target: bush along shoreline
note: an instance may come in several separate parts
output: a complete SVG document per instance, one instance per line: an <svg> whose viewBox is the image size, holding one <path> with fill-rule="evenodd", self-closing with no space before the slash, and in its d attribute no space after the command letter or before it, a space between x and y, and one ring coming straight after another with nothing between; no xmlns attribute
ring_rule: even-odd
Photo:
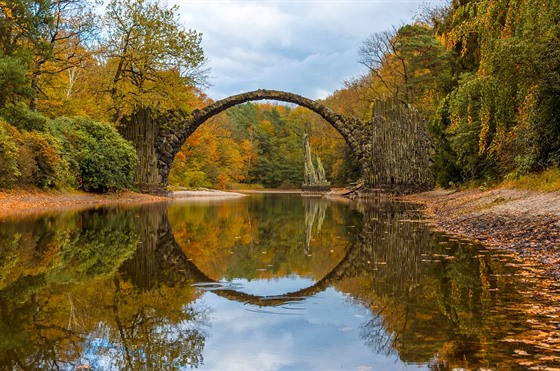
<svg viewBox="0 0 560 371"><path fill-rule="evenodd" d="M132 189L134 172L138 159L133 145L122 137L112 125L80 117L50 119L39 113L30 110L22 104L8 105L0 111L0 189L7 189L20 186L33 186L44 190L53 189L74 189L98 193L104 193L121 189Z"/></svg>

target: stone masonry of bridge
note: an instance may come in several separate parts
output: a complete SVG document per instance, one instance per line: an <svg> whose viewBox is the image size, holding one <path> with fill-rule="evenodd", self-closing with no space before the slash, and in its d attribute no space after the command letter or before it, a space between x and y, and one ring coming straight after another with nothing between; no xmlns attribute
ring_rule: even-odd
<svg viewBox="0 0 560 371"><path fill-rule="evenodd" d="M146 140L137 149L140 158L145 154L156 158L150 161L141 161L147 169L142 169L136 177L136 182L141 191L154 192L165 190L171 166L176 155L186 140L196 129L210 118L234 106L251 101L264 100L274 100L296 104L317 113L337 130L345 140L360 167L364 189L391 189L399 193L403 190L417 191L429 189L433 186L426 154L429 150L430 145L422 125L406 126L407 121L387 115L383 118L374 117L372 121L366 122L334 112L320 103L292 93L262 89L225 98L189 114L174 113L151 120L145 119L155 133L150 142L148 134L144 134ZM405 135L411 128L416 131L413 135ZM390 158L380 153L391 154ZM387 142L397 140L404 143Z"/></svg>

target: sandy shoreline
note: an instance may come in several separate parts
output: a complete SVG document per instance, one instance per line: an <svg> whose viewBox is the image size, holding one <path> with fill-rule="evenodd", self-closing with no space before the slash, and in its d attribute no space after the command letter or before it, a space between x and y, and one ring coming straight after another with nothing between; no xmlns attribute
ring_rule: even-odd
<svg viewBox="0 0 560 371"><path fill-rule="evenodd" d="M13 190L6 190L0 191L0 218L40 214L65 209L81 209L105 205L111 205L126 204L131 205L136 204L162 202L166 202L170 200L169 198L126 191L104 194L97 194L75 191L66 192L64 191L54 191L50 192L37 190L32 190L17 189Z"/></svg>
<svg viewBox="0 0 560 371"><path fill-rule="evenodd" d="M170 192L169 197L173 199L188 198L194 198L192 197L201 198L210 198L221 197L219 198L228 197L244 197L245 194L237 192L229 192L217 190L187 190L183 191L176 191Z"/></svg>
<svg viewBox="0 0 560 371"><path fill-rule="evenodd" d="M122 191L105 194L99 194L76 191L46 191L35 189L14 189L12 190L0 190L0 218L37 215L62 210L83 209L107 205L136 205L148 203L167 202L174 200L193 198L201 199L206 198L232 198L246 196L239 192L229 192L213 190L175 191L166 196L159 196L128 191Z"/></svg>

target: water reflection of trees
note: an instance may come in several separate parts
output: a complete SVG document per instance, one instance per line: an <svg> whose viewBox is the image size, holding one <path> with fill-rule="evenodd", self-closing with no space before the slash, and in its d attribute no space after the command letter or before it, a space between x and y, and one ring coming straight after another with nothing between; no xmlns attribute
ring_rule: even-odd
<svg viewBox="0 0 560 371"><path fill-rule="evenodd" d="M197 203L176 205L169 210L169 218L175 238L185 253L196 265L202 271L215 280L242 278L248 279L281 277L295 274L318 280L327 274L342 260L360 222L360 214L355 211L350 211L347 205L334 203L319 199L303 199L297 194L290 197L250 197L232 202L224 202L224 208L220 204L209 207Z"/></svg>
<svg viewBox="0 0 560 371"><path fill-rule="evenodd" d="M506 293L514 291L515 279L499 259L492 258L490 252L481 253L478 247L460 243L434 233L418 219L422 216L409 204L391 203L357 204L362 217L344 220L344 234L355 230L351 248L346 251L344 263L325 276L334 277L329 282L372 310L371 315L362 325L360 332L365 344L378 353L397 354L403 361L411 363L429 363L435 368L445 368L449 365L483 365L481 359L497 365L511 358L509 345L499 342L509 332L520 331L520 318L502 318L504 314L499 304L511 299ZM176 215L179 235L185 236L187 255L197 243L196 230L207 228L219 236L239 236L238 240L245 239L241 234L245 227L212 221L208 225L206 215L192 222L192 217L186 217L201 211L190 209L188 214ZM316 226L313 222L319 220L321 205L313 200L305 204L293 220L307 220L300 228L291 243L297 245L296 240L307 239L311 230L315 238ZM264 227L274 243L275 230L296 230L293 222L284 221L271 226L265 218L251 222L258 229L251 232L255 235L253 242L260 241L259 228ZM225 238L226 250L220 264L237 264L229 252L234 247L243 249L243 244ZM230 214L224 211L216 220L231 221L247 226L248 222L241 217L247 211ZM216 259L216 252L210 247L206 259ZM228 228L238 228L235 233L227 232ZM195 262L205 264L205 260L199 257ZM266 209L274 215L274 205ZM336 241L340 231L329 241ZM204 213L216 213L207 209ZM330 205L326 210L332 212Z"/></svg>
<svg viewBox="0 0 560 371"><path fill-rule="evenodd" d="M413 363L428 363L437 369L453 366L466 367L515 367L510 356L514 353L511 345L500 341L509 334L522 332L527 326L524 316L510 316L503 306L513 300L518 282L511 267L505 266L496 252L488 251L468 243L457 241L435 233L417 220L421 215L413 211L413 205L395 203L391 204L378 204L363 208L364 222L360 235L363 251L362 257L372 267L355 278L343 280L336 286L351 294L353 298L372 309L372 316L362 325L361 334L365 343L377 352L390 354L396 352L403 361Z"/></svg>
<svg viewBox="0 0 560 371"><path fill-rule="evenodd" d="M202 351L206 337L207 313L203 307L190 305L196 294L186 283L179 291L162 284L149 289L135 287L130 274L116 272L124 260L130 258L139 244L137 227L152 223L143 219L161 213L161 209L155 213L132 210L92 210L33 220L4 221L4 227L0 231L0 334L0 368L21 369L44 369L75 368L83 364L98 369L162 369L168 367L196 366L202 363Z"/></svg>
<svg viewBox="0 0 560 371"><path fill-rule="evenodd" d="M131 256L135 250L138 242L134 229L134 217L132 213L122 213L115 210L102 209L44 217L39 219L5 220L0 231L0 273L0 289L21 284L23 291L19 290L17 295L27 297L41 288L56 283L70 283L105 275L109 275L116 271L122 262Z"/></svg>

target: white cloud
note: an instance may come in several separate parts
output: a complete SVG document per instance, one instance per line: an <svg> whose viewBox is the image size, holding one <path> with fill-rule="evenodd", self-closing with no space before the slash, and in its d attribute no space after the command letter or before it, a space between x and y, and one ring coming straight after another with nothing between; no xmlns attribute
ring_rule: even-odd
<svg viewBox="0 0 560 371"><path fill-rule="evenodd" d="M230 95L259 88L280 89L296 93L313 99L322 98L340 88L345 80L366 73L357 62L357 51L363 40L372 33L382 31L411 21L422 5L427 3L436 4L446 3L446 0L403 0L399 1L383 0L309 0L305 1L275 0L258 1L218 0L197 1L189 0L167 0L172 4L180 4L180 12L186 26L203 33L203 47L209 60L213 86L206 91L211 98L220 99Z"/></svg>

